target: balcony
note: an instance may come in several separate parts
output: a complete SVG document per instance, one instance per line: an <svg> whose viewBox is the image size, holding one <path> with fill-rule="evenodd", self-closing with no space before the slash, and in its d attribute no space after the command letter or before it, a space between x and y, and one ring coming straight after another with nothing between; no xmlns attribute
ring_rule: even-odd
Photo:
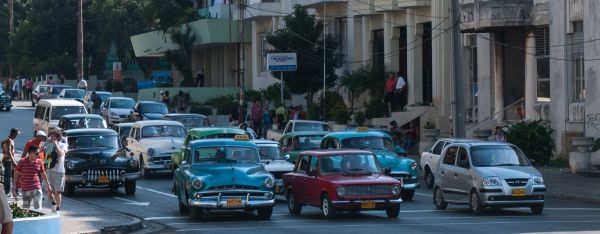
<svg viewBox="0 0 600 234"><path fill-rule="evenodd" d="M488 32L504 28L531 26L533 25L533 14L534 7L533 0L460 0L461 20L463 23L460 28L464 32Z"/></svg>
<svg viewBox="0 0 600 234"><path fill-rule="evenodd" d="M245 18L247 19L251 19L265 17L281 16L285 15L284 12L281 1L279 0L249 0L248 3L248 7L246 7L246 11Z"/></svg>
<svg viewBox="0 0 600 234"><path fill-rule="evenodd" d="M376 14L375 9L380 7L375 7L375 0L353 0L355 1L350 1L350 5L351 13L354 15L365 15Z"/></svg>
<svg viewBox="0 0 600 234"><path fill-rule="evenodd" d="M427 7L431 6L431 0L396 0L398 9L399 8L410 8L423 7Z"/></svg>
<svg viewBox="0 0 600 234"><path fill-rule="evenodd" d="M346 4L348 3L348 0L303 0L298 2L298 4L299 4L306 7L313 8L321 6L325 3L329 6L329 5ZM363 1L367 1L369 0L365 0ZM364 0L360 0L362 1Z"/></svg>

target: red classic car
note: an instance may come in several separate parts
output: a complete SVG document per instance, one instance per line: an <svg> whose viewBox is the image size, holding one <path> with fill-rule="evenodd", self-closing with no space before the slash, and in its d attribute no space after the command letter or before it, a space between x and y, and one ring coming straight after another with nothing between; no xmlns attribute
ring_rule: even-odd
<svg viewBox="0 0 600 234"><path fill-rule="evenodd" d="M290 213L299 215L303 205L320 207L324 216L328 218L333 218L338 210L356 211L365 210L385 210L389 218L395 218L399 215L401 199L401 182L385 175L375 155L369 151L353 150L320 150L318 151L305 151L301 153L296 161L294 171L283 175L283 182L286 189L286 196Z"/></svg>

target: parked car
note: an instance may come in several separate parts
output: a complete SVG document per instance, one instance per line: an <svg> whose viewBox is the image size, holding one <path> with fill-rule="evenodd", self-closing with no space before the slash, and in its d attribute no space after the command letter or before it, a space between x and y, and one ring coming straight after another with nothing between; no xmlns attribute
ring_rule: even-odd
<svg viewBox="0 0 600 234"><path fill-rule="evenodd" d="M92 95L93 91L87 91L83 99L83 102L89 112L90 112L93 105ZM96 91L96 94L100 97L101 101L101 106L103 106L104 102L109 98L113 96L112 92Z"/></svg>
<svg viewBox="0 0 600 234"><path fill-rule="evenodd" d="M318 121L306 120L290 120L286 125L283 131L273 130L275 129L269 129L267 133L267 139L273 140L275 141L279 141L283 135L293 132L306 131L310 131L314 132L319 131L331 132L331 127L327 123Z"/></svg>
<svg viewBox="0 0 600 234"><path fill-rule="evenodd" d="M32 92L32 107L35 107L39 101L40 100L46 98L48 98L47 93L48 95L48 90L50 86L51 85L43 85L39 84L41 85L37 85Z"/></svg>
<svg viewBox="0 0 600 234"><path fill-rule="evenodd" d="M292 172L294 168L294 164L286 161L281 150L279 143L275 141L263 140L255 140L253 141L258 147L259 153L261 161L267 171L268 171L272 174L276 181L275 186L275 194L279 195L284 194L284 189L282 177L284 173Z"/></svg>
<svg viewBox="0 0 600 234"><path fill-rule="evenodd" d="M107 125L104 119L100 115L92 114L70 114L64 115L59 119L58 127L64 130L74 129L87 128L107 128Z"/></svg>
<svg viewBox="0 0 600 234"><path fill-rule="evenodd" d="M12 107L12 99L10 95L2 90L1 86L0 88L0 110L10 111Z"/></svg>
<svg viewBox="0 0 600 234"><path fill-rule="evenodd" d="M433 198L435 206L439 209L446 209L448 203L457 204L468 204L473 214L479 214L486 207L530 207L533 214L541 214L544 207L544 197L546 189L542 175L532 164L521 150L514 145L506 143L490 142L465 142L461 143L453 143L446 147L442 154L443 158L438 161L438 169L435 173L436 178L434 187Z"/></svg>
<svg viewBox="0 0 600 234"><path fill-rule="evenodd" d="M185 135L185 130L182 124L176 121L158 120L149 120L147 121L139 121L133 124L127 142L127 148L131 156L139 159L141 166L142 176L146 176L150 173L156 171L162 171L169 170L171 165L171 158L173 153L182 146Z"/></svg>
<svg viewBox="0 0 600 234"><path fill-rule="evenodd" d="M184 154L185 150L189 147L189 143L195 140L202 139L213 139L217 138L222 139L233 139L235 136L247 134L245 131L238 128L220 127L207 127L205 128L193 128L188 131L184 142L179 150L174 152L171 158L171 169L174 171L180 164Z"/></svg>
<svg viewBox="0 0 600 234"><path fill-rule="evenodd" d="M119 138L124 148L127 147L127 137L129 136L130 130L133 125L133 123L120 123L112 126L112 129L116 131L119 135Z"/></svg>
<svg viewBox="0 0 600 234"><path fill-rule="evenodd" d="M129 116L133 110L134 104L135 106L135 102L132 98L124 97L109 97L102 106L102 115L106 120L109 125L125 122L127 121Z"/></svg>
<svg viewBox="0 0 600 234"><path fill-rule="evenodd" d="M209 139L192 141L184 154L182 164L174 173L174 186L181 213L188 213L192 219L201 219L207 210L225 210L237 209L247 211L252 211L256 210L259 218L265 220L270 218L275 204L274 192L275 180L271 174L262 166L256 144L250 141L247 135L234 139Z"/></svg>
<svg viewBox="0 0 600 234"><path fill-rule="evenodd" d="M420 164L419 164L423 171L426 184L428 188L432 188L434 184L434 173L437 169L437 163L440 159L440 155L445 147L445 146L449 145L453 143L466 142L473 142L478 140L465 139L457 138L440 138L431 148L430 150L422 153L421 155Z"/></svg>
<svg viewBox="0 0 600 234"><path fill-rule="evenodd" d="M61 93L63 89L72 89L73 87L69 85L50 85L48 89L48 91L46 95L47 98L58 98L59 94Z"/></svg>
<svg viewBox="0 0 600 234"><path fill-rule="evenodd" d="M143 120L157 120L161 119L164 115L168 113L168 110L166 105L162 103L153 101L138 101L134 106L133 110L129 116L129 121L132 122Z"/></svg>
<svg viewBox="0 0 600 234"><path fill-rule="evenodd" d="M60 117L70 114L88 114L83 104L77 101L72 100L46 99L42 99L38 104L34 113L32 134L40 130L46 132L58 126L58 124Z"/></svg>
<svg viewBox="0 0 600 234"><path fill-rule="evenodd" d="M300 152L307 150L312 150L320 148L321 141L324 136L328 134L328 132L320 131L300 131L296 132L287 133L282 136L279 142L285 157L288 162L295 163L298 156Z"/></svg>
<svg viewBox="0 0 600 234"><path fill-rule="evenodd" d="M334 150L332 151L305 151L300 154L300 158L296 163L294 172L283 175L289 212L293 214L299 214L305 205L320 207L323 216L333 219L338 211L385 210L388 218L395 218L399 216L401 199L401 182L385 175L375 155L369 151L351 150Z"/></svg>
<svg viewBox="0 0 600 234"><path fill-rule="evenodd" d="M390 176L394 178L402 181L402 200L410 200L414 197L414 193L419 185L417 181L418 169L418 163L414 160L404 156L406 153L401 147L393 145L393 141L390 135L379 131L370 131L366 128L357 128L357 131L346 131L329 133L321 140L321 149L352 149L367 150L373 152L377 157L381 166L386 169L391 169Z"/></svg>
<svg viewBox="0 0 600 234"><path fill-rule="evenodd" d="M62 89L61 91L57 97L59 99L70 99L78 101L83 103L83 98L85 94L85 91L81 89L71 89L65 88L67 89Z"/></svg>
<svg viewBox="0 0 600 234"><path fill-rule="evenodd" d="M139 163L135 158L127 156L121 146L116 132L109 129L75 129L65 131L64 134L67 140L69 149L65 158L65 187L64 191L66 195L72 196L77 188L95 187L104 187L114 189L124 186L126 194L131 195L135 194L136 188L136 180L140 178Z"/></svg>
<svg viewBox="0 0 600 234"><path fill-rule="evenodd" d="M171 113L163 115L162 119L167 120L171 120L181 122L187 130L194 128L207 127L211 126L210 125L208 119L205 115L198 114L182 113Z"/></svg>

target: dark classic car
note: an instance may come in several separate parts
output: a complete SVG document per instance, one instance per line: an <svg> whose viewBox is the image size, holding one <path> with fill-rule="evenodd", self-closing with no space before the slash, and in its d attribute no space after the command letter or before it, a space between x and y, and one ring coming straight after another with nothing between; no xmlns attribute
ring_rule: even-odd
<svg viewBox="0 0 600 234"><path fill-rule="evenodd" d="M401 199L402 182L385 175L375 155L369 151L353 150L331 150L321 151L305 151L300 154L295 166L294 171L283 175L283 180L286 191L289 212L293 214L300 214L303 205L320 207L323 215L328 218L333 218L338 210L356 211L367 210L385 210L388 218L395 218L399 215Z"/></svg>
<svg viewBox="0 0 600 234"><path fill-rule="evenodd" d="M65 195L72 196L77 188L96 187L100 188L104 187L116 189L124 185L126 194L131 195L135 194L136 188L136 180L141 177L139 170L139 162L132 157L127 156L124 150L121 146L118 135L114 130L106 129L73 129L64 132L69 146L69 149L66 155L65 162L66 173L65 174Z"/></svg>
<svg viewBox="0 0 600 234"><path fill-rule="evenodd" d="M133 110L129 116L129 122L134 122L144 120L160 120L164 115L168 113L168 110L166 105L162 103L151 101L138 101L134 106Z"/></svg>

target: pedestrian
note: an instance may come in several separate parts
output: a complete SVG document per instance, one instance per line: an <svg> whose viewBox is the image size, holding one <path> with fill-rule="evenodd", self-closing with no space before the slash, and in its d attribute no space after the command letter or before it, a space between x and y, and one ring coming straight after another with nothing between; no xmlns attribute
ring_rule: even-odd
<svg viewBox="0 0 600 234"><path fill-rule="evenodd" d="M401 145L402 137L402 133L396 121L395 120L390 122L390 128L389 130L393 140L394 145L398 145L397 146Z"/></svg>
<svg viewBox="0 0 600 234"><path fill-rule="evenodd" d="M82 77L80 77L78 83L77 82L77 87L78 89L82 89L87 91L87 87L88 85L84 78Z"/></svg>
<svg viewBox="0 0 600 234"><path fill-rule="evenodd" d="M27 149L27 157L22 158L16 168L15 179L15 183L16 185L18 180L22 191L23 208L29 209L32 202L33 202L34 209L40 209L43 196L41 182L39 177L40 175L45 182L47 191L53 191L49 183L48 178L44 169L43 162L38 155L39 147L33 146Z"/></svg>
<svg viewBox="0 0 600 234"><path fill-rule="evenodd" d="M20 99L23 100L25 100L27 97L26 87L26 83L27 79L26 80L25 76L21 76L20 82L21 88L20 95L21 95Z"/></svg>
<svg viewBox="0 0 600 234"><path fill-rule="evenodd" d="M61 74L59 79L59 83L60 85L64 85L65 81L65 76L62 74ZM86 85L87 87L87 82Z"/></svg>
<svg viewBox="0 0 600 234"><path fill-rule="evenodd" d="M167 107L171 104L170 103L169 91L164 91L161 98L161 102L163 102Z"/></svg>
<svg viewBox="0 0 600 234"><path fill-rule="evenodd" d="M16 77L18 78L13 81L12 92L13 90L13 99L16 100L18 99L19 95L21 89L20 78Z"/></svg>
<svg viewBox="0 0 600 234"><path fill-rule="evenodd" d="M50 76L46 82L47 85L54 85L55 83L55 81L54 81L52 76Z"/></svg>
<svg viewBox="0 0 600 234"><path fill-rule="evenodd" d="M394 97L395 95L396 104L395 106L400 108L400 111L404 111L404 105L405 101L403 95L405 91L406 87L407 88L405 79L404 78L399 71L397 74L397 81L396 83Z"/></svg>
<svg viewBox="0 0 600 234"><path fill-rule="evenodd" d="M100 114L100 109L102 102L102 101L99 95L97 95L96 91L92 91L91 97L92 99L92 114Z"/></svg>
<svg viewBox="0 0 600 234"><path fill-rule="evenodd" d="M26 94L26 98L29 99L33 98L32 97L33 86L34 84L32 79L30 78L29 77L26 81L25 85L26 91L25 89Z"/></svg>
<svg viewBox="0 0 600 234"><path fill-rule="evenodd" d="M263 119L262 116L264 112L261 106L259 101L255 101L253 107L252 105L251 114L252 126L250 126L260 134L262 134L262 123Z"/></svg>
<svg viewBox="0 0 600 234"><path fill-rule="evenodd" d="M246 133L250 135L250 138L255 139L258 137L253 129L248 127L249 126L245 123L241 123L239 126L239 128L245 131Z"/></svg>
<svg viewBox="0 0 600 234"><path fill-rule="evenodd" d="M497 127L496 128L495 133L493 137L496 142L507 142L507 138L503 129L501 129L503 128L499 126Z"/></svg>
<svg viewBox="0 0 600 234"><path fill-rule="evenodd" d="M62 129L56 128L49 134L50 139L48 144L46 144L45 151L46 158L44 163L47 170L48 182L52 190L48 190L49 192L49 196L52 202L52 211L59 211L61 206L61 194L64 189L64 177L65 171L64 162L66 153L68 150L68 146L63 137L62 139Z"/></svg>
<svg viewBox="0 0 600 234"><path fill-rule="evenodd" d="M261 132L261 136L266 139L266 137L268 130L272 128L273 121L271 115L270 110L269 112L268 107L265 107L263 113L262 117L263 131Z"/></svg>
<svg viewBox="0 0 600 234"><path fill-rule="evenodd" d="M8 197L10 196L11 188L11 179L13 171L12 172L13 166L16 166L15 157L15 148L14 139L21 133L17 128L12 128L7 138L1 143L2 147L2 151L3 155L2 162L4 169L4 190ZM16 193L12 195L16 195Z"/></svg>
<svg viewBox="0 0 600 234"><path fill-rule="evenodd" d="M287 111L284 105L282 103L275 111L276 118L278 123L278 130L282 131L287 121Z"/></svg>
<svg viewBox="0 0 600 234"><path fill-rule="evenodd" d="M176 103L177 113L187 113L188 109L189 103L188 97L184 94L182 90L179 90L179 92L177 96L175 97Z"/></svg>
<svg viewBox="0 0 600 234"><path fill-rule="evenodd" d="M297 116L296 113L295 109L291 104L288 108L288 114L287 112L288 116L288 121L290 120L294 120L297 119L293 117Z"/></svg>
<svg viewBox="0 0 600 234"><path fill-rule="evenodd" d="M386 80L384 89L385 93L384 101L386 105L386 112L388 112L388 116L389 116L389 112L393 111L395 107L395 105L394 94L397 81L396 80L396 76L393 72L389 72Z"/></svg>
<svg viewBox="0 0 600 234"><path fill-rule="evenodd" d="M1 230L1 234L12 234L13 232L13 218L11 209L8 202L7 195L4 193L0 192L0 216Z"/></svg>
<svg viewBox="0 0 600 234"><path fill-rule="evenodd" d="M204 81L205 77L204 73L204 69L201 69L201 70L197 72L196 77L195 87L204 87Z"/></svg>

